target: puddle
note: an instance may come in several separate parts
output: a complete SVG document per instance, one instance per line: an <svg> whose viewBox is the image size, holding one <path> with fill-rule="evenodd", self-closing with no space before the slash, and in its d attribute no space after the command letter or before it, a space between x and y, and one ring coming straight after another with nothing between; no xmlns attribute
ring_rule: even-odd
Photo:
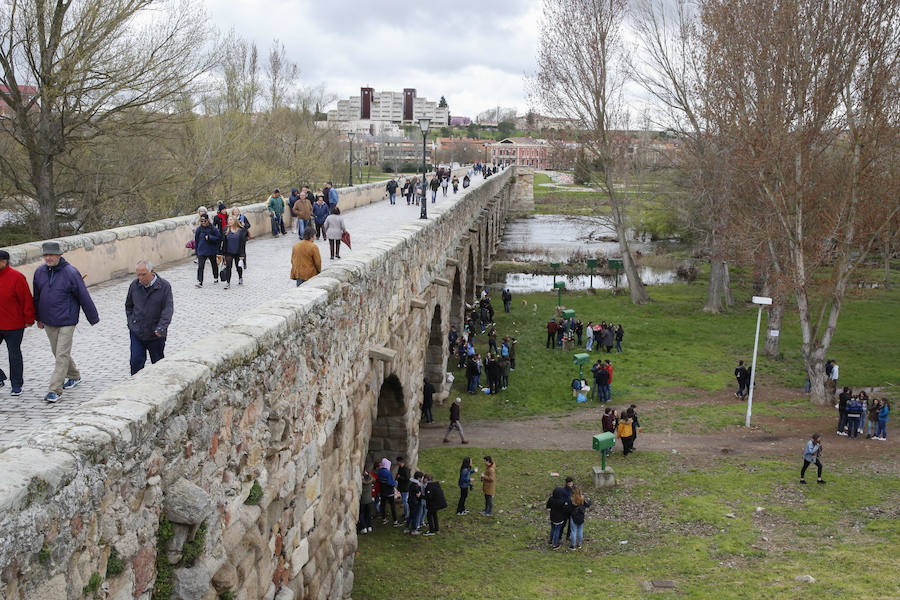
<svg viewBox="0 0 900 600"><path fill-rule="evenodd" d="M621 255L614 228L608 225L603 218L590 216L535 215L531 218L515 219L508 222L495 260L502 260L526 262L541 261L559 261L564 262L572 255L582 255L608 257ZM657 242L629 240L633 251L645 253L654 253L656 246L668 242Z"/></svg>
<svg viewBox="0 0 900 600"><path fill-rule="evenodd" d="M508 288L513 293L526 293L533 292L554 291L553 286L554 279L552 275L538 275L522 273L506 273L493 276L488 286L495 289ZM658 285L672 283L678 280L675 271L666 269L656 269L649 267L639 267L640 277L645 285ZM565 281L567 290L585 290L590 288L591 278L587 275L569 276L557 275L556 281ZM595 274L593 278L593 289L613 289L616 277L603 276ZM620 271L618 283L620 288L627 288L627 277Z"/></svg>

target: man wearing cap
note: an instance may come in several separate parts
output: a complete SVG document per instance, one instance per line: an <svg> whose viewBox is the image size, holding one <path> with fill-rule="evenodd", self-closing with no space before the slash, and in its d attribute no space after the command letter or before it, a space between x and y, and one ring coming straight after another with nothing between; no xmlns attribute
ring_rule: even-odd
<svg viewBox="0 0 900 600"><path fill-rule="evenodd" d="M144 367L148 352L152 364L163 358L168 326L171 322L174 309L171 285L156 273L153 265L149 260L143 259L136 264L135 272L136 278L131 284L127 293L125 305L127 320L130 336L130 366L132 376Z"/></svg>
<svg viewBox="0 0 900 600"><path fill-rule="evenodd" d="M276 188L268 200L267 205L271 221L272 231L272 237L277 237L279 233L283 232L282 216L284 211L284 201L280 194L280 190Z"/></svg>
<svg viewBox="0 0 900 600"><path fill-rule="evenodd" d="M10 255L6 250L0 250L0 341L5 342L8 349L11 390L11 396L20 396L24 382L23 375L23 360L20 348L25 328L31 326L35 319L33 298L26 279L23 274L9 266ZM0 387L5 387L6 375L0 368Z"/></svg>
<svg viewBox="0 0 900 600"><path fill-rule="evenodd" d="M70 355L75 327L79 320L79 313L82 309L90 324L94 325L99 322L99 315L79 271L62 257L62 250L58 242L49 241L42 244L44 264L35 271L33 281L35 316L38 327L46 331L55 359L55 365L44 400L50 403L56 403L64 390L74 388L82 382L81 376Z"/></svg>

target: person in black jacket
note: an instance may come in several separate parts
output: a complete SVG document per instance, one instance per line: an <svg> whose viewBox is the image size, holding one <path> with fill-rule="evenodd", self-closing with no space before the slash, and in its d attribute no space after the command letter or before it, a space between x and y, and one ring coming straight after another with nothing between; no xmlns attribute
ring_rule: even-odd
<svg viewBox="0 0 900 600"><path fill-rule="evenodd" d="M433 396L435 392L435 387L425 377L423 388L423 401L421 407L421 418L423 423L431 423L434 421L432 412L433 402Z"/></svg>
<svg viewBox="0 0 900 600"><path fill-rule="evenodd" d="M422 480L423 475L421 471L416 471L413 476L409 481L408 490L408 504L409 510L405 528L402 533L410 533L413 535L419 535L418 524L420 518L421 502L424 497L423 491L420 483Z"/></svg>
<svg viewBox="0 0 900 600"><path fill-rule="evenodd" d="M409 516L408 494L410 482L410 470L402 456L396 457L396 463L398 467L397 472L395 477L396 481L396 489L400 494L403 507L403 522L407 521Z"/></svg>
<svg viewBox="0 0 900 600"><path fill-rule="evenodd" d="M219 275L218 264L216 259L221 243L222 237L221 233L217 227L211 224L208 215L201 215L199 225L195 231L195 247L198 258L197 284L194 285L199 288L203 286L204 267L207 259L210 263L214 279L214 283L218 283Z"/></svg>
<svg viewBox="0 0 900 600"><path fill-rule="evenodd" d="M145 259L138 262L135 269L136 278L129 287L126 298L125 306L130 338L130 366L132 375L144 368L148 352L152 364L163 359L168 327L171 322L174 310L172 290L170 284L156 274L153 264Z"/></svg>
<svg viewBox="0 0 900 600"><path fill-rule="evenodd" d="M493 354L489 353L486 368L489 388L492 395L497 394L500 386L500 370L498 362Z"/></svg>
<svg viewBox="0 0 900 600"><path fill-rule="evenodd" d="M435 481L432 475L428 474L423 476L426 483L424 494L427 507L427 520L430 530L423 535L429 536L437 534L439 530L438 512L448 506L442 489L439 482Z"/></svg>
<svg viewBox="0 0 900 600"><path fill-rule="evenodd" d="M734 375L738 386L738 390L734 395L739 398L743 399L748 390L746 389L745 382L749 382L749 377L747 377L748 371L744 365L744 361L740 360L738 365L734 370Z"/></svg>
<svg viewBox="0 0 900 600"><path fill-rule="evenodd" d="M551 496L546 503L546 508L550 509L550 543L555 551L560 547L560 542L563 525L569 518L571 511L571 503L568 499L562 487L557 487L553 491Z"/></svg>
<svg viewBox="0 0 900 600"><path fill-rule="evenodd" d="M852 396L851 391L849 387L844 387L842 392L839 396L838 408L839 410L839 419L837 429L837 434L839 435L846 436L847 434L844 430L848 422L847 411L847 406Z"/></svg>
<svg viewBox="0 0 900 600"><path fill-rule="evenodd" d="M624 331L622 325L618 324L615 331L615 337L617 354L623 352L621 344L623 340L624 335Z"/></svg>

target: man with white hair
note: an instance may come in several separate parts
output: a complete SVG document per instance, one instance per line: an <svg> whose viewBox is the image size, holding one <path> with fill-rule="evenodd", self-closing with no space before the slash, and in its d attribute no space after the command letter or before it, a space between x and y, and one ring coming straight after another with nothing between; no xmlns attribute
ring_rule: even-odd
<svg viewBox="0 0 900 600"><path fill-rule="evenodd" d="M125 303L125 307L130 337L130 357L131 375L135 374L145 366L148 352L152 364L163 358L168 327L171 322L174 309L171 285L154 271L154 265L148 260L144 259L137 262L135 270L136 278L129 287Z"/></svg>

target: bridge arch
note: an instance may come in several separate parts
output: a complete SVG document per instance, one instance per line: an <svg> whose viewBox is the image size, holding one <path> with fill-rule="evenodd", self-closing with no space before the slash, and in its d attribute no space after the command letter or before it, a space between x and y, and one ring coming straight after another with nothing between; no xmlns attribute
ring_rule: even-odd
<svg viewBox="0 0 900 600"><path fill-rule="evenodd" d="M403 387L397 375L392 373L385 378L380 388L377 399L377 410L375 420L373 424L367 452L365 466L369 466L375 461L385 457L393 460L394 456L406 454L408 449L407 407Z"/></svg>

